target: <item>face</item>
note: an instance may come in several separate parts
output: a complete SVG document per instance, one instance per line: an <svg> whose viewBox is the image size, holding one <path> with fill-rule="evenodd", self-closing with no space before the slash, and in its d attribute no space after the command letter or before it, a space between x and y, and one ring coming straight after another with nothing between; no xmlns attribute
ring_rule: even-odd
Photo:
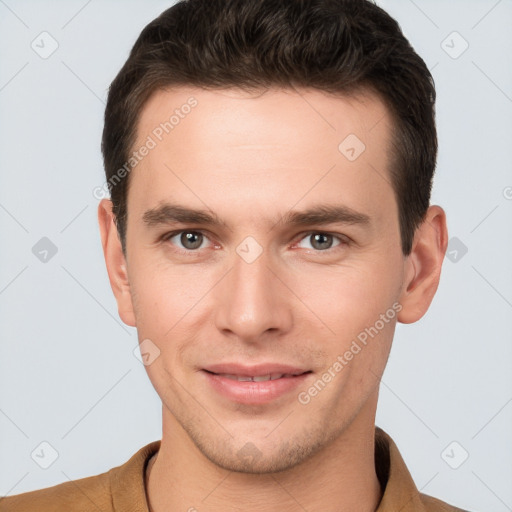
<svg viewBox="0 0 512 512"><path fill-rule="evenodd" d="M126 240L126 293L116 292L122 319L135 327L152 360L145 368L164 405L164 421L212 462L227 469L248 472L277 471L295 466L325 448L360 420L373 425L379 378L383 373L411 267L401 251L397 204L388 174L391 120L382 102L370 93L338 98L316 90L270 90L256 94L231 90L208 91L185 87L155 93L141 112L135 148L149 147L130 175Z"/></svg>

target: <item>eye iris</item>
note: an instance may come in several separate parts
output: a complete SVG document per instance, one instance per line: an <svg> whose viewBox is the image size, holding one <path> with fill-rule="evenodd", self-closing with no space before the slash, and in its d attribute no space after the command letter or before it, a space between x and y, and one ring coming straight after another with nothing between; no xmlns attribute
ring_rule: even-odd
<svg viewBox="0 0 512 512"><path fill-rule="evenodd" d="M327 234L317 233L319 234L312 235L311 238L313 240L312 245L314 248L322 250L329 249L332 245L332 236Z"/></svg>
<svg viewBox="0 0 512 512"><path fill-rule="evenodd" d="M185 232L181 234L180 241L186 249L195 249L201 246L202 240L202 234L194 232Z"/></svg>

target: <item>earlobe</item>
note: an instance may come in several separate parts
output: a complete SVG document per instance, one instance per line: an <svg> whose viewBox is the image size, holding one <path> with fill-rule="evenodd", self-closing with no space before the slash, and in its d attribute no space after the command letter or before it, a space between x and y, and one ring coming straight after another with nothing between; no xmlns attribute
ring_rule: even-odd
<svg viewBox="0 0 512 512"><path fill-rule="evenodd" d="M428 208L424 222L416 229L412 250L406 261L405 276L400 301L403 307L397 317L398 321L402 323L412 323L418 321L427 311L432 301L438 287L442 265L447 246L448 237L445 211L440 207L436 205Z"/></svg>
<svg viewBox="0 0 512 512"><path fill-rule="evenodd" d="M112 202L107 199L102 199L99 204L98 209L98 219L102 246L107 270L111 287L117 302L119 315L122 321L126 324L133 327L136 325L127 270L126 260L124 255L118 233L114 215L112 211Z"/></svg>

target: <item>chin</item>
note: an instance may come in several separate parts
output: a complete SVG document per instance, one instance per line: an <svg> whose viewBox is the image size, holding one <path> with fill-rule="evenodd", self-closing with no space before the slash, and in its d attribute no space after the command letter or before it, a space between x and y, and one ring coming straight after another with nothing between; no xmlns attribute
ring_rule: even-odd
<svg viewBox="0 0 512 512"><path fill-rule="evenodd" d="M248 474L269 474L288 470L301 464L323 448L327 444L327 440L309 433L302 438L296 437L293 441L285 440L279 440L277 444L264 439L244 442L240 443L232 438L225 439L221 442L213 443L211 439L191 437L196 446L207 459L217 466L229 471Z"/></svg>

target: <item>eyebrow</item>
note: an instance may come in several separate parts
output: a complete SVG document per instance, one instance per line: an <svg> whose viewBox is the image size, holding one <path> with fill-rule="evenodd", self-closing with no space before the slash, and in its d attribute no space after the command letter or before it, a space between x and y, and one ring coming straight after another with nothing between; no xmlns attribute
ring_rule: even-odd
<svg viewBox="0 0 512 512"><path fill-rule="evenodd" d="M343 205L331 205L323 204L314 206L302 211L295 211L291 210L285 213L274 225L288 225L296 227L311 225L335 224L333 223L368 226L371 222L370 216ZM164 203L157 207L145 211L142 218L145 225L149 227L174 223L209 225L213 227L228 227L227 223L221 219L213 211L192 209L176 204Z"/></svg>

